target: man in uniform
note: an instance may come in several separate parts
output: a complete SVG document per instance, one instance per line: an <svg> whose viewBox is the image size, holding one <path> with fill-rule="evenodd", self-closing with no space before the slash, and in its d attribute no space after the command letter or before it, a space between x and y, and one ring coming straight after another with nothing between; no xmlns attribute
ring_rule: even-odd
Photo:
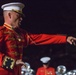
<svg viewBox="0 0 76 75"><path fill-rule="evenodd" d="M23 3L17 2L11 2L13 3L8 3L1 6L2 10L3 8L4 23L1 27L0 25L0 75L20 75L20 68L21 64L25 64L24 63L22 60L22 58L23 48L29 45L39 45L52 44L56 44L67 43L67 42L71 44L75 44L74 41L76 41L76 38L72 37L73 36L68 36L68 37L64 35L57 35L41 34L31 34L20 28L21 23L23 14L22 12L22 8L23 9L25 5Z"/></svg>
<svg viewBox="0 0 76 75"><path fill-rule="evenodd" d="M55 70L55 68L51 67L50 66L50 62L51 58L49 57L43 57L39 60L42 62L43 66L38 68L36 74L37 75L56 75Z"/></svg>

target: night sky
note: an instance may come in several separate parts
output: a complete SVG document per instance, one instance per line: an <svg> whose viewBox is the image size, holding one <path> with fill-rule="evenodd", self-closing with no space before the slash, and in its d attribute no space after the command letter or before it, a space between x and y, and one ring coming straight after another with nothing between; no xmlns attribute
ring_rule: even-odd
<svg viewBox="0 0 76 75"><path fill-rule="evenodd" d="M76 37L76 1L74 0L8 0L10 1L6 0L2 0L4 1L0 1L0 5L4 4L5 3L10 2L19 1L25 4L25 7L23 11L25 15L25 18L23 20L21 28L22 28L28 31L28 32L40 34L39 33L56 34L58 34L71 35ZM28 47L24 49L24 52L23 61L25 61L29 62L32 68L36 70L37 68L41 66L41 62L38 60L43 56L50 56L52 58L51 62L51 66L55 67L55 68L59 65L64 65L68 68L66 69L69 70L76 69L76 46L72 46L67 43L67 44L56 45L34 46L28 46ZM0 18L1 16L0 20L1 26L3 22L2 13L2 9L0 12Z"/></svg>

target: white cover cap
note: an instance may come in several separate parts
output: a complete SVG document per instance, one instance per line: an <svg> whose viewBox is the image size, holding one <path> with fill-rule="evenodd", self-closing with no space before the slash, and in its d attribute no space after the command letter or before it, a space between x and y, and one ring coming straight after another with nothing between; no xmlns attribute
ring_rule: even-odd
<svg viewBox="0 0 76 75"><path fill-rule="evenodd" d="M0 7L4 10L13 10L17 12L22 14L22 9L23 9L25 5L23 3L17 2L13 2L5 4L4 4Z"/></svg>
<svg viewBox="0 0 76 75"><path fill-rule="evenodd" d="M43 57L39 60L43 63L47 63L52 59L49 57Z"/></svg>

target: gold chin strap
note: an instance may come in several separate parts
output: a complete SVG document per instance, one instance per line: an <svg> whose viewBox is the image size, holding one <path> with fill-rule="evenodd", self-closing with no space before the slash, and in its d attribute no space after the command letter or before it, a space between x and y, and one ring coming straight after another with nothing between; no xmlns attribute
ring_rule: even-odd
<svg viewBox="0 0 76 75"><path fill-rule="evenodd" d="M22 14L22 11L18 10L11 9L13 10L11 11L14 11L18 13Z"/></svg>
<svg viewBox="0 0 76 75"><path fill-rule="evenodd" d="M22 17L26 17L25 16L22 12L21 10L16 10L12 9L12 11L13 11L20 14Z"/></svg>

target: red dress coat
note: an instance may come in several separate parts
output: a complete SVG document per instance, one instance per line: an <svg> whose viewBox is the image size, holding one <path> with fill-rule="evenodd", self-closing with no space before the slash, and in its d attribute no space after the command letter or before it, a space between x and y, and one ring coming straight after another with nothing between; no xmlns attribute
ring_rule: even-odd
<svg viewBox="0 0 76 75"><path fill-rule="evenodd" d="M4 26L0 26L0 71L0 75L20 75L18 74L19 72L19 66L17 65L15 65L14 69L12 71L8 70L5 70L5 69L1 67L2 66L3 58L4 56L8 56L15 59L16 60L23 58L22 57L23 47L30 45L38 45L51 44L55 44L66 43L66 36L62 35L56 35L42 34L30 34L23 30L19 28L20 29L13 30L11 26L7 24L2 25Z"/></svg>
<svg viewBox="0 0 76 75"><path fill-rule="evenodd" d="M38 69L36 73L36 75L56 75L55 71L56 70L52 67L47 68L42 67L38 68Z"/></svg>

